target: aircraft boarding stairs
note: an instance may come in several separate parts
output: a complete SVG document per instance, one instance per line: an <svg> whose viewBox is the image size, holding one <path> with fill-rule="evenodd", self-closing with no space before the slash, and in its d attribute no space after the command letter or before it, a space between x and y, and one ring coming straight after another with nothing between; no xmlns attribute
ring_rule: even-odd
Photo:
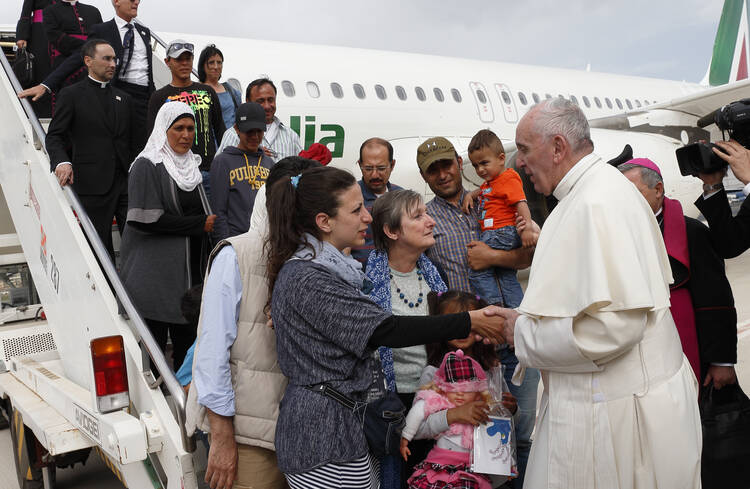
<svg viewBox="0 0 750 489"><path fill-rule="evenodd" d="M0 327L0 394L8 409L20 487L40 487L39 473L45 474L44 487L51 487L50 468L67 454L75 460L76 451L94 447L126 486L134 488L198 488L193 458L194 440L187 436L184 425L186 397L160 349L127 294L106 251L71 187L61 188L52 172L44 145L45 131L26 100L19 100L15 94L21 89L5 55L0 53L0 114L3 129L0 133L0 182L18 242L24 254L47 322L30 320ZM111 412L101 413L95 385L106 391L100 372L94 373L90 342L95 338L121 335L127 369L128 407ZM157 83L166 84L168 73L162 63L155 62ZM163 56L165 45L156 37L155 60ZM41 458L34 449L34 439L43 447Z"/></svg>

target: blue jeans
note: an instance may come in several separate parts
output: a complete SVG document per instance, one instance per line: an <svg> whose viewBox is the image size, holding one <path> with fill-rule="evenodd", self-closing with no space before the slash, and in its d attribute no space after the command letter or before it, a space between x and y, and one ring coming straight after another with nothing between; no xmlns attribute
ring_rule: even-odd
<svg viewBox="0 0 750 489"><path fill-rule="evenodd" d="M208 198L210 203L210 172L201 170L201 172L203 179L203 183L202 183L206 194L207 200Z"/></svg>
<svg viewBox="0 0 750 489"><path fill-rule="evenodd" d="M524 380L520 386L512 384L511 379L518 363L518 360L513 350L504 345L499 347L498 354L502 364L505 368L505 379L511 393L517 400L520 413L515 427L517 446L517 461L519 476L511 482L516 489L521 489L523 485L525 472L531 448L531 438L536 416L537 391L540 374L538 370L531 368L526 369Z"/></svg>
<svg viewBox="0 0 750 489"><path fill-rule="evenodd" d="M491 304L504 304L505 307L514 308L519 306L523 297L523 292L516 276L516 271L512 269L499 267L492 267L477 271L469 269L469 279L474 292ZM493 230L482 231L480 240L494 249L509 250L521 247L521 240L515 226L506 226Z"/></svg>

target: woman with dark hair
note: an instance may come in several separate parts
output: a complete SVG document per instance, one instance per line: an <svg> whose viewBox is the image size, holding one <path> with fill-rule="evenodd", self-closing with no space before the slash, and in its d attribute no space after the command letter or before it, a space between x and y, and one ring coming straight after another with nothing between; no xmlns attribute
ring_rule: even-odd
<svg viewBox="0 0 750 489"><path fill-rule="evenodd" d="M173 343L173 366L179 368L188 349L195 339L196 330L188 325L181 312L181 299L186 291L202 281L206 258L209 252L207 237L212 230L216 215L207 215L199 166L201 159L191 151L195 134L195 121L193 112L189 106L181 102L169 102L160 107L153 130L144 150L136 158L129 171L127 224L122 235L120 272L125 286L160 347L165 350L168 334Z"/></svg>
<svg viewBox="0 0 750 489"><path fill-rule="evenodd" d="M289 382L281 404L275 442L279 466L292 488L327 487L366 488L377 487L375 462L370 455L360 419L336 401L312 388L324 383L357 402L371 400L384 395L384 385L379 380L380 365L372 355L379 346L400 347L465 337L471 333L494 339L501 330L501 324L479 311L428 318L391 315L374 304L365 294L371 286L362 273L360 263L342 253L345 248L362 244L371 218L365 207L359 185L350 173L331 167L309 169L297 176L283 178L270 188L269 199L275 205L269 209L268 268L271 313L276 333L279 364Z"/></svg>
<svg viewBox="0 0 750 489"><path fill-rule="evenodd" d="M376 200L372 209L372 232L375 249L369 255L366 268L367 277L373 282L373 288L369 295L373 301L388 313L410 316L428 316L426 299L429 292L445 292L447 288L436 268L424 253L435 241L432 232L435 222L427 213L422 197L412 190L401 189L388 192ZM386 347L379 348L379 354L388 390L397 392L405 406L411 406L419 386L420 375L427 364L427 355L424 344L390 350ZM412 472L413 467L424 459L431 446L431 440L417 440L410 445L411 454L406 464L406 470L402 469L402 461L399 456L385 457L381 464L381 489L398 489Z"/></svg>
<svg viewBox="0 0 750 489"><path fill-rule="evenodd" d="M225 128L232 128L235 123L235 110L242 104L241 96L228 82L219 83L222 75L224 58L223 54L215 45L210 44L201 51L198 61L198 73L199 81L212 87L219 97ZM217 141L220 141L223 135L216 134Z"/></svg>

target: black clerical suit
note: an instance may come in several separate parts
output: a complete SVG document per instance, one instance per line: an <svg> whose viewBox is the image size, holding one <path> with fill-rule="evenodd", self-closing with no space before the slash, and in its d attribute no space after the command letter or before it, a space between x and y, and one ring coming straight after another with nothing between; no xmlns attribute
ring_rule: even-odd
<svg viewBox="0 0 750 489"><path fill-rule="evenodd" d="M16 39L27 41L27 51L34 55L34 69L32 82L29 86L38 85L51 72L48 41L43 24L43 9L52 4L56 3L55 0L24 0L19 20L16 29ZM44 98L35 102L31 101L32 106L39 118L49 118L51 114L51 103L49 99Z"/></svg>
<svg viewBox="0 0 750 489"><path fill-rule="evenodd" d="M750 200L746 199L742 204L738 214L733 217L725 191L721 190L705 200L702 195L695 203L708 222L714 247L722 258L734 258L750 248Z"/></svg>
<svg viewBox="0 0 750 489"><path fill-rule="evenodd" d="M53 70L62 64L71 56L78 53L88 37L94 25L102 23L102 16L96 7L78 2L72 3L59 1L44 8L43 13L43 25L49 44L51 66ZM80 66L68 73L59 82L55 88L57 89L65 83L70 84L85 78L86 70Z"/></svg>
<svg viewBox="0 0 750 489"><path fill-rule="evenodd" d="M140 36L146 47L146 53L148 64L148 84L143 86L125 82L119 79L124 74L123 65L127 63L127 58L120 33L114 18L106 22L98 24L92 27L89 38L106 40L114 49L118 64L112 84L127 93L131 96L134 122L133 127L134 133L135 154L139 153L144 147L148 137L147 128L147 117L148 105L151 95L155 90L153 75L153 58L150 29L131 21L134 26L134 35ZM74 73L83 66L83 57L78 53L70 57L61 65L46 77L42 83L50 90L55 91L70 73Z"/></svg>
<svg viewBox="0 0 750 489"><path fill-rule="evenodd" d="M111 226L115 216L121 233L124 228L127 209L127 179L129 167L135 156L132 151L132 115L129 95L114 87L88 78L62 90L59 95L55 114L50 124L46 140L46 147L50 156L51 172L62 162L71 162L73 171L73 186L103 242L113 256Z"/></svg>

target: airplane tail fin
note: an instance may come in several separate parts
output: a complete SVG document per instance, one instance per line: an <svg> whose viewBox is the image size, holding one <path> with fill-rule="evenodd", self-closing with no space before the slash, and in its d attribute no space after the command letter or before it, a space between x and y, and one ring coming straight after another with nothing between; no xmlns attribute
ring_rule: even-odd
<svg viewBox="0 0 750 489"><path fill-rule="evenodd" d="M750 34L748 18L750 11L748 7L749 0L725 0L719 25L713 49L712 57L709 69L702 83L705 85L716 86L748 78L748 64L750 52L748 44L750 40Z"/></svg>

